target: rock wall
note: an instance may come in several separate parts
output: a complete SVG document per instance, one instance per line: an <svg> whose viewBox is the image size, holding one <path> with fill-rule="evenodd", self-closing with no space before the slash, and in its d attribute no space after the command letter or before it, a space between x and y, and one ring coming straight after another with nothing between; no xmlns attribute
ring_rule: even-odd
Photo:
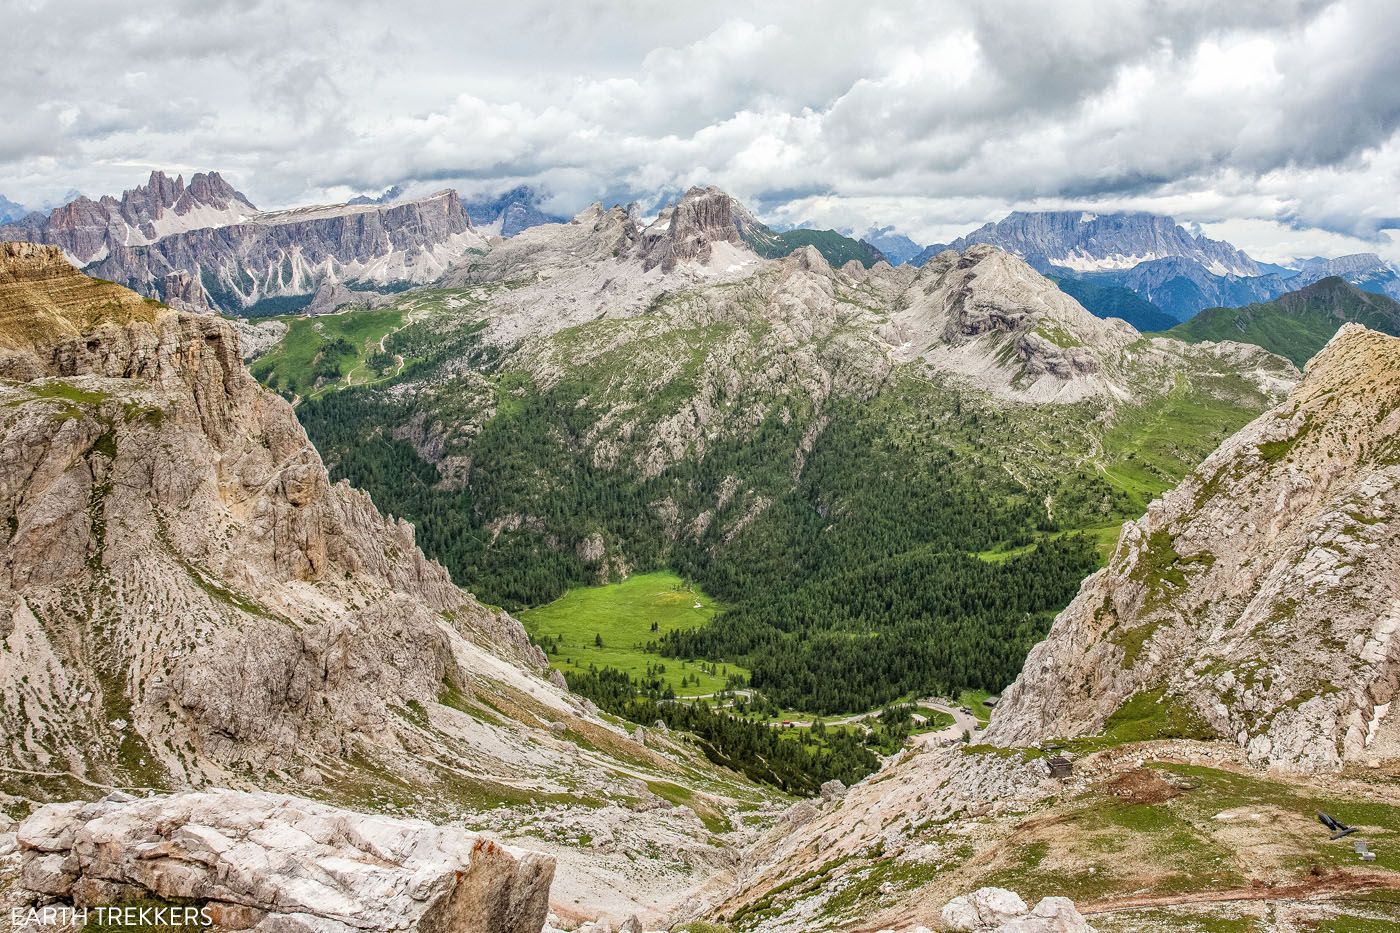
<svg viewBox="0 0 1400 933"><path fill-rule="evenodd" d="M222 780L231 768L259 773L320 755L339 757L366 742L394 748L405 725L394 709L435 702L446 681L466 684L473 676L465 664L510 665L497 676L518 676L522 687L544 690L542 657L513 618L477 603L416 548L412 526L380 515L367 495L331 481L287 403L260 388L244 368L237 333L213 316L176 313L76 273L53 248L15 247L0 256L0 285L24 283L30 303L0 329L4 372L27 380L0 386L0 524L8 529L0 559L0 716L7 765L38 771L67 771L118 784Z"/></svg>
<svg viewBox="0 0 1400 933"><path fill-rule="evenodd" d="M201 286L209 306L234 313L265 299L310 296L325 282L348 282L384 286L409 282L420 284L437 279L470 248L485 249L486 239L474 230L455 191L448 190L420 200L393 203L301 209L255 216L244 222L181 231L140 246L116 245L87 272L168 302L175 296L163 292L171 273L186 273Z"/></svg>
<svg viewBox="0 0 1400 933"><path fill-rule="evenodd" d="M1347 763L1400 757L1399 731L1388 714L1400 677L1400 520L1400 341L1349 323L1311 363L1291 397L1224 443L1182 484L1153 503L1144 517L1126 526L1109 566L1091 577L1029 657L1017 682L1003 694L988 732L989 742L1022 745L1097 732L1135 693L1155 691L1174 711L1173 722L1237 742L1255 764L1309 771L1334 771Z"/></svg>
<svg viewBox="0 0 1400 933"><path fill-rule="evenodd" d="M104 259L114 248L150 243L177 231L238 222L259 212L251 203L216 172L194 174L187 188L182 176L171 178L156 170L146 184L124 192L120 199L105 195L96 201L82 196L52 211L48 216L33 214L16 223L0 227L0 240L18 240L58 246L78 266Z"/></svg>

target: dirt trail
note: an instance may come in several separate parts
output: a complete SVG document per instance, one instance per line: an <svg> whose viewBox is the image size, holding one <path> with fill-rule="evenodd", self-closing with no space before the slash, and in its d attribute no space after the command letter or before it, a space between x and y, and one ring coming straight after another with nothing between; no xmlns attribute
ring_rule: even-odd
<svg viewBox="0 0 1400 933"><path fill-rule="evenodd" d="M1110 898L1080 906L1081 912L1087 916L1156 907L1262 901L1312 901L1345 894L1376 890L1400 890L1400 878L1393 874L1340 870L1298 882L1270 887L1263 884L1255 886L1214 891L1197 891L1166 895L1132 896Z"/></svg>

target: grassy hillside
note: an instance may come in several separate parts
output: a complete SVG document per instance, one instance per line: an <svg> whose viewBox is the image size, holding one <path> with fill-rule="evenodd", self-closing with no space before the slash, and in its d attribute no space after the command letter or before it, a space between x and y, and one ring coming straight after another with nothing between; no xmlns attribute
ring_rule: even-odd
<svg viewBox="0 0 1400 933"><path fill-rule="evenodd" d="M366 384L393 374L399 367L394 355L381 351L380 341L401 325L403 316L399 310L353 311L308 318L301 316L286 318L290 330L278 346L253 362L250 368L259 381L288 397L310 397L329 388Z"/></svg>
<svg viewBox="0 0 1400 933"><path fill-rule="evenodd" d="M762 234L749 237L747 241L755 251L766 258L780 258L808 245L814 246L832 266L838 268L854 258L867 268L886 258L878 250L865 241L852 239L830 230L795 229L779 233L765 228Z"/></svg>
<svg viewBox="0 0 1400 933"><path fill-rule="evenodd" d="M1355 322L1388 334L1400 335L1400 304L1385 296L1364 291L1337 277L1329 277L1270 301L1237 308L1212 308L1171 329L1167 334L1189 342L1232 340L1256 344L1287 358L1301 367L1326 344L1343 323Z"/></svg>

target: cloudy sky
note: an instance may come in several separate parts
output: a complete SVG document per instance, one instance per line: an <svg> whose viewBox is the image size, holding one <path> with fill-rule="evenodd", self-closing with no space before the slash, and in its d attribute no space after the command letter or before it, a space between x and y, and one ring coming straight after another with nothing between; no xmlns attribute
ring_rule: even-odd
<svg viewBox="0 0 1400 933"><path fill-rule="evenodd" d="M35 207L76 189L93 196L137 185L152 170L220 170L262 208L340 199L402 183L421 191L452 185L470 194L528 181L549 192L553 210L569 214L594 200L655 203L693 183L716 183L747 201L769 221L854 228L890 224L923 243L945 240L1018 207L1140 208L1169 213L1268 260L1371 249L1400 262L1400 12L1394 0L985 0L938 3L715 0L693 4L628 0L457 2L51 0L0 0L5 28L0 75L0 194Z"/></svg>

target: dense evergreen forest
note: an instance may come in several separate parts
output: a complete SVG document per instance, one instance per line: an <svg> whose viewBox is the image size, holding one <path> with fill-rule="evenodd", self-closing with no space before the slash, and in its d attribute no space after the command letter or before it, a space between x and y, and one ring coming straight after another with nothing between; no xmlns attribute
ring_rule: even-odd
<svg viewBox="0 0 1400 933"><path fill-rule="evenodd" d="M787 737L776 727L734 716L712 708L706 701L680 702L665 697L655 684L642 684L615 670L606 669L571 675L568 680L571 689L594 700L602 709L628 720L649 725L662 720L670 728L692 733L712 762L740 771L754 780L764 782L796 794L815 795L824 781L836 779L851 785L878 768L879 762L870 745L887 753L897 749L909 732L904 721L881 723L865 738L856 730L818 728L794 731Z"/></svg>
<svg viewBox="0 0 1400 933"><path fill-rule="evenodd" d="M299 406L300 417L334 472L371 493L381 509L415 522L420 545L484 601L515 609L551 601L571 586L596 582L598 566L582 557L579 544L593 535L635 572L671 566L732 607L704 629L673 635L659 645L664 654L738 662L752 671L752 685L782 704L823 714L861 711L912 693L953 693L964 687L999 690L1014 677L1026 653L1098 561L1090 542L1059 530L1038 498L1010 478L997 461L992 431L1014 431L995 410L963 410L963 398L948 391L894 386L872 400L828 400L821 414L826 423L798 470L793 460L817 414L811 401L799 396L730 398L724 403L768 413L743 436L709 442L703 456L684 457L651 477L630 466L598 467L584 438L605 410L586 371L541 389L520 372L493 372L497 361L466 330L437 348L411 327L391 338L389 349L415 360L400 382L434 372L444 360L468 358L490 387L484 400L449 378L418 394L365 389L338 391ZM466 482L449 485L403 436L430 418L480 423L451 453L470 462ZM1067 478L1066 510L1118 511L1122 504L1084 474ZM640 402L655 413L674 409L690 387L674 384ZM709 511L712 517L702 534L677 533L673 517Z"/></svg>

